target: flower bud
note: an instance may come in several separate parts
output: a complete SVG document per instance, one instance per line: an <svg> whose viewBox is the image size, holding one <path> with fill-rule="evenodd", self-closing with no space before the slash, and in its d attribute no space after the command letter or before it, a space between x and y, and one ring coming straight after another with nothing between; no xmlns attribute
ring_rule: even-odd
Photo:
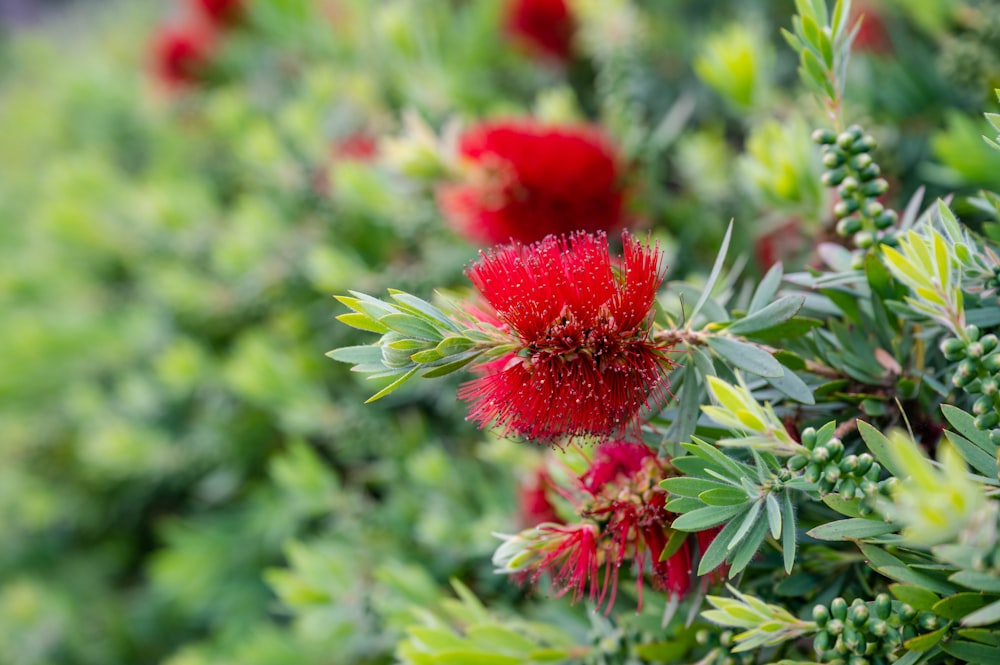
<svg viewBox="0 0 1000 665"><path fill-rule="evenodd" d="M996 411L991 411L977 416L975 419L975 424L978 430L988 430L996 426L1000 421L1000 415L998 415Z"/></svg>
<svg viewBox="0 0 1000 665"><path fill-rule="evenodd" d="M859 205L857 201L853 199L843 199L835 204L833 211L836 217L843 218L855 212L859 209Z"/></svg>
<svg viewBox="0 0 1000 665"><path fill-rule="evenodd" d="M950 361L962 360L966 355L966 345L965 341L959 338L948 338L941 343L940 348L946 359Z"/></svg>
<svg viewBox="0 0 1000 665"><path fill-rule="evenodd" d="M889 595L885 593L881 593L876 596L874 608L876 617L880 619L888 619L890 616L892 607L891 604L891 599Z"/></svg>
<svg viewBox="0 0 1000 665"><path fill-rule="evenodd" d="M844 598L840 597L836 597L830 604L830 611L832 616L837 619L842 620L846 619L848 606Z"/></svg>
<svg viewBox="0 0 1000 665"><path fill-rule="evenodd" d="M979 327L973 324L965 326L965 332L967 337L972 341L977 341L981 335Z"/></svg>
<svg viewBox="0 0 1000 665"><path fill-rule="evenodd" d="M989 373L994 374L1000 371L1000 352L994 352L981 359L980 364Z"/></svg>
<svg viewBox="0 0 1000 665"><path fill-rule="evenodd" d="M853 156L850 160L850 165L857 170L861 170L870 166L874 162L871 156L865 153L861 153Z"/></svg>
<svg viewBox="0 0 1000 665"><path fill-rule="evenodd" d="M821 181L825 186L830 187L836 186L842 183L842 182L848 174L847 170L842 167L824 172L821 177Z"/></svg>
<svg viewBox="0 0 1000 665"><path fill-rule="evenodd" d="M897 224L898 220L898 214L892 210L885 210L873 219L876 228L883 230L891 228Z"/></svg>
<svg viewBox="0 0 1000 665"><path fill-rule="evenodd" d="M856 217L845 217L839 221L836 227L837 234L843 237L847 237L863 229L863 223L861 219Z"/></svg>
<svg viewBox="0 0 1000 665"><path fill-rule="evenodd" d="M872 179L869 182L864 176L864 172L860 174L862 180L866 180L863 185L859 188L859 191L866 196L882 196L888 189L888 182L882 178Z"/></svg>
<svg viewBox="0 0 1000 665"><path fill-rule="evenodd" d="M836 145L845 150L851 149L856 139L853 133L845 131L837 135L836 140Z"/></svg>
<svg viewBox="0 0 1000 665"><path fill-rule="evenodd" d="M836 141L837 135L832 131L828 129L815 129L811 135L811 139L816 143L822 145L831 145Z"/></svg>
<svg viewBox="0 0 1000 665"><path fill-rule="evenodd" d="M994 408L994 397L990 395L983 395L974 402L972 409L973 414L978 415L982 415L991 412Z"/></svg>
<svg viewBox="0 0 1000 665"><path fill-rule="evenodd" d="M801 442L807 449L811 450L815 448L816 440L816 430L812 427L808 427L803 429L800 436Z"/></svg>
<svg viewBox="0 0 1000 665"><path fill-rule="evenodd" d="M833 149L827 149L824 153L822 159L823 165L828 168L835 168L844 164L847 159L842 151Z"/></svg>
<svg viewBox="0 0 1000 665"><path fill-rule="evenodd" d="M874 235L871 232L863 231L856 234L854 238L854 242L859 248L866 249L871 247L875 241Z"/></svg>
<svg viewBox="0 0 1000 665"><path fill-rule="evenodd" d="M807 457L798 453L797 455L794 455L789 459L787 464L790 469L794 471L799 471L807 465L809 461Z"/></svg>
<svg viewBox="0 0 1000 665"><path fill-rule="evenodd" d="M821 628L825 627L830 619L830 613L826 606L822 605L815 605L812 612L813 621Z"/></svg>
<svg viewBox="0 0 1000 665"><path fill-rule="evenodd" d="M870 201L864 205L864 215L870 218L874 218L880 215L884 211L884 207L879 201Z"/></svg>

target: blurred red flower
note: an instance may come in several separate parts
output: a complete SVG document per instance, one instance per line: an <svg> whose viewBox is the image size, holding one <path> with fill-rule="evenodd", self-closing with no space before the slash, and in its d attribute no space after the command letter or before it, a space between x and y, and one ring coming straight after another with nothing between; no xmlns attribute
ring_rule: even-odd
<svg viewBox="0 0 1000 665"><path fill-rule="evenodd" d="M674 474L669 462L644 444L613 440L598 447L587 471L575 478L575 488L551 488L573 503L581 519L574 524L542 523L512 539L498 550L496 561L523 582L536 582L545 574L550 574L557 597L571 591L576 602L585 596L610 610L615 601L620 569L628 561L634 566L640 607L644 576L648 574L655 589L668 592L673 597L683 597L691 588L695 541L701 552L711 543L719 529L713 529L677 539L671 527L676 515L666 510L667 493L658 484ZM673 540L672 550L661 560ZM512 553L514 557L509 561L503 559Z"/></svg>
<svg viewBox="0 0 1000 665"><path fill-rule="evenodd" d="M527 243L543 239L547 235L577 231L609 231L622 227L624 220L622 176L619 160L611 143L600 130L588 125L545 125L529 120L489 122L473 128L460 138L459 152L468 171L464 181L446 184L439 189L439 204L446 218L472 240L492 245L512 240Z"/></svg>
<svg viewBox="0 0 1000 665"><path fill-rule="evenodd" d="M506 433L542 440L589 435L605 439L628 433L639 434L639 413L644 407L662 402L667 394L665 372L671 365L666 349L650 339L651 310L663 276L659 248L642 245L628 233L623 233L624 255L620 266L613 265L605 235L579 232L564 236L552 236L531 245L516 243L492 249L468 270L468 276L518 344L512 353L478 367L482 375L462 386L458 396L471 403L469 418L483 426L493 422Z"/></svg>
<svg viewBox="0 0 1000 665"><path fill-rule="evenodd" d="M528 49L542 56L557 60L566 60L571 56L573 35L575 28L575 22L566 0L509 0L505 8L505 27L511 38Z"/></svg>
<svg viewBox="0 0 1000 665"><path fill-rule="evenodd" d="M199 83L203 78L215 47L215 38L211 30L197 23L186 23L162 26L154 38L153 51L153 66L155 77L169 87L174 88Z"/></svg>
<svg viewBox="0 0 1000 665"><path fill-rule="evenodd" d="M245 4L245 0L192 0L196 10L213 24L217 26L226 26L231 25L239 21L242 17L246 9Z"/></svg>

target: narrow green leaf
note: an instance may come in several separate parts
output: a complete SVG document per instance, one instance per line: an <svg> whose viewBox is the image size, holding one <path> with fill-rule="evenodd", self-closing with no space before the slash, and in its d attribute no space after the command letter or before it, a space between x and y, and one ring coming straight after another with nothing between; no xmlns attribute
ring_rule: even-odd
<svg viewBox="0 0 1000 665"><path fill-rule="evenodd" d="M918 611L931 611L931 608L941 599L938 595L927 589L917 586L896 583L889 586L890 592L900 601L908 604Z"/></svg>
<svg viewBox="0 0 1000 665"><path fill-rule="evenodd" d="M977 642L1000 647L1000 632L979 628L966 628L955 631L959 636Z"/></svg>
<svg viewBox="0 0 1000 665"><path fill-rule="evenodd" d="M725 258L730 242L733 230L733 221L731 221L722 242L711 272L704 286L701 296L689 314L689 318L693 320L709 298L721 273Z"/></svg>
<svg viewBox="0 0 1000 665"><path fill-rule="evenodd" d="M404 292L394 289L389 289L390 296L400 304L400 307L422 318L430 323L436 328L443 326L457 332L461 329L439 309L430 303L420 298Z"/></svg>
<svg viewBox="0 0 1000 665"><path fill-rule="evenodd" d="M768 377L780 377L784 375L784 368L769 353L754 345L725 337L709 337L706 344L721 357L733 366L759 376Z"/></svg>
<svg viewBox="0 0 1000 665"><path fill-rule="evenodd" d="M984 451L963 437L946 430L945 434L949 441L953 443L956 449L967 463L977 471L987 477L993 477L997 470L997 459Z"/></svg>
<svg viewBox="0 0 1000 665"><path fill-rule="evenodd" d="M782 538L783 560L784 566L786 573L790 574L792 570L794 563L796 551L796 524L793 505L790 492L786 491L782 499L782 515L783 521Z"/></svg>
<svg viewBox="0 0 1000 665"><path fill-rule="evenodd" d="M412 368L395 381L384 388L365 401L366 404L376 401L388 395L400 387L418 371L419 367L418 366Z"/></svg>
<svg viewBox="0 0 1000 665"><path fill-rule="evenodd" d="M472 351L458 357L445 364L440 365L428 370L422 374L422 378L438 378L454 372L466 366L482 354L482 351Z"/></svg>
<svg viewBox="0 0 1000 665"><path fill-rule="evenodd" d="M1000 599L964 617L961 622L964 626L982 626L989 625L1000 622Z"/></svg>
<svg viewBox="0 0 1000 665"><path fill-rule="evenodd" d="M805 301L805 296L784 296L766 306L760 310L730 324L727 329L730 333L744 335L767 329L781 324L795 316L801 309Z"/></svg>
<svg viewBox="0 0 1000 665"><path fill-rule="evenodd" d="M772 266L761 280L755 291L748 308L748 313L753 314L761 310L774 300L781 282L783 275L783 265L779 262Z"/></svg>
<svg viewBox="0 0 1000 665"><path fill-rule="evenodd" d="M909 584L922 585L927 588L942 594L950 594L956 591L955 587L935 577L916 570L905 565L897 566L883 566L876 568L879 572L893 580Z"/></svg>
<svg viewBox="0 0 1000 665"><path fill-rule="evenodd" d="M932 611L942 617L955 620L960 619L982 608L988 604L991 599L980 593L968 592L962 592L948 597L941 600L933 606Z"/></svg>
<svg viewBox="0 0 1000 665"><path fill-rule="evenodd" d="M729 578L731 579L743 571L758 551L762 545L768 529L766 520L758 520L748 535L732 553L731 565L729 573Z"/></svg>
<svg viewBox="0 0 1000 665"><path fill-rule="evenodd" d="M709 506L686 513L675 519L671 527L677 530L693 532L701 531L728 521L746 510L746 504L732 506Z"/></svg>
<svg viewBox="0 0 1000 665"><path fill-rule="evenodd" d="M771 536L775 539L780 538L782 527L782 520L781 509L774 494L770 493L766 495L765 503Z"/></svg>
<svg viewBox="0 0 1000 665"><path fill-rule="evenodd" d="M674 495L688 497L697 497L704 492L721 488L728 488L733 489L730 485L726 485L717 481L683 476L679 476L661 481L660 487L666 490L669 494Z"/></svg>
<svg viewBox="0 0 1000 665"><path fill-rule="evenodd" d="M736 548L756 524L762 509L763 501L755 501L750 508L743 520L740 527L727 545L727 550L732 550Z"/></svg>
<svg viewBox="0 0 1000 665"><path fill-rule="evenodd" d="M869 449L883 468L887 469L891 474L897 477L905 476L904 470L898 467L890 453L891 445L888 440L882 433L866 422L859 420L857 421L859 432Z"/></svg>
<svg viewBox="0 0 1000 665"><path fill-rule="evenodd" d="M749 503L750 499L745 492L734 487L726 486L706 490L697 497L708 506L726 506L744 504Z"/></svg>
<svg viewBox="0 0 1000 665"><path fill-rule="evenodd" d="M841 541L854 540L878 536L897 531L899 525L889 524L879 520L860 518L848 518L848 519L831 522L816 527L807 532L809 536L818 540L833 541Z"/></svg>
<svg viewBox="0 0 1000 665"><path fill-rule="evenodd" d="M783 367L784 374L779 377L768 377L767 382L784 394L790 398L800 403L808 405L815 405L815 399L812 392L804 381L789 368Z"/></svg>
<svg viewBox="0 0 1000 665"><path fill-rule="evenodd" d="M908 650L917 652L926 651L939 643L948 631L948 627L946 626L935 631L907 640L904 645Z"/></svg>
<svg viewBox="0 0 1000 665"><path fill-rule="evenodd" d="M357 329L381 334L388 332L388 328L365 314L356 312L339 315L335 318L340 322Z"/></svg>
<svg viewBox="0 0 1000 665"><path fill-rule="evenodd" d="M1000 579L989 574L975 571L963 570L954 574L949 577L951 581L971 589L988 592L1000 592Z"/></svg>
<svg viewBox="0 0 1000 665"><path fill-rule="evenodd" d="M382 368L382 352L380 347L372 345L355 346L343 347L329 351L325 355L337 361L356 365L369 363L373 364L377 364Z"/></svg>
<svg viewBox="0 0 1000 665"><path fill-rule="evenodd" d="M725 525L702 554L698 568L698 575L705 575L714 570L725 561L729 553L727 545L740 526L741 521L737 518L732 520Z"/></svg>
<svg viewBox="0 0 1000 665"><path fill-rule="evenodd" d="M958 432L985 452L992 456L996 454L997 447L990 440L989 432L978 429L975 425L975 418L963 410L949 404L942 404L941 409L943 414L948 421Z"/></svg>
<svg viewBox="0 0 1000 665"><path fill-rule="evenodd" d="M968 663L988 664L989 663L1000 663L1000 648L968 641L956 640L941 643L941 649L950 655Z"/></svg>
<svg viewBox="0 0 1000 665"><path fill-rule="evenodd" d="M475 342L465 337L460 337L450 336L442 340L437 346L435 350L443 356L452 355L469 350L475 346Z"/></svg>

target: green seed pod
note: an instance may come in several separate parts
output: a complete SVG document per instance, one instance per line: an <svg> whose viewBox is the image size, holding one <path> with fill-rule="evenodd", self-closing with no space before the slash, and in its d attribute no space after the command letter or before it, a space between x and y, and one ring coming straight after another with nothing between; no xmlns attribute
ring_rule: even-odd
<svg viewBox="0 0 1000 665"><path fill-rule="evenodd" d="M828 623L826 629L830 634L840 636L844 631L845 627L842 619L836 618L832 618ZM846 615L846 605L845 607L845 617Z"/></svg>
<svg viewBox="0 0 1000 665"><path fill-rule="evenodd" d="M917 618L917 625L922 629L928 631L936 630L939 626L939 620L936 614L932 612L921 612Z"/></svg>
<svg viewBox="0 0 1000 665"><path fill-rule="evenodd" d="M995 411L990 411L990 412L979 415L975 419L975 424L978 430L989 430L1000 424L1000 415Z"/></svg>
<svg viewBox="0 0 1000 665"><path fill-rule="evenodd" d="M991 375L986 377L980 381L980 389L983 394L989 396L995 396L1000 390L1000 380L995 376Z"/></svg>
<svg viewBox="0 0 1000 665"><path fill-rule="evenodd" d="M861 170L870 166L874 162L871 156L865 153L861 153L850 158L850 166L857 170Z"/></svg>
<svg viewBox="0 0 1000 665"><path fill-rule="evenodd" d="M851 500L854 498L858 488L857 483L853 478L849 477L839 483L838 492L844 500Z"/></svg>
<svg viewBox="0 0 1000 665"><path fill-rule="evenodd" d="M990 395L982 395L973 403L972 410L973 414L978 415L982 415L993 411L994 407L994 397Z"/></svg>
<svg viewBox="0 0 1000 665"><path fill-rule="evenodd" d="M870 135L865 135L859 139L855 140L849 148L850 152L857 154L873 151L877 146L877 141Z"/></svg>
<svg viewBox="0 0 1000 665"><path fill-rule="evenodd" d="M836 141L837 137L836 133L828 129L815 129L811 135L811 139L816 143L822 145L828 145L832 144Z"/></svg>
<svg viewBox="0 0 1000 665"><path fill-rule="evenodd" d="M869 218L875 218L882 214L884 207L879 201L868 201L864 207L864 214Z"/></svg>
<svg viewBox="0 0 1000 665"><path fill-rule="evenodd" d="M842 458L844 451L844 446L841 440L837 438L833 438L825 444L826 449L830 452L830 459L835 462L840 460Z"/></svg>
<svg viewBox="0 0 1000 665"><path fill-rule="evenodd" d="M811 463L805 468L804 477L809 483L817 483L819 480L822 472L820 466L815 463Z"/></svg>
<svg viewBox="0 0 1000 665"><path fill-rule="evenodd" d="M916 611L913 607L906 603L902 603L897 613L900 619L904 622L911 622L917 615Z"/></svg>
<svg viewBox="0 0 1000 665"><path fill-rule="evenodd" d="M981 358L984 354L984 349L982 345L977 340L968 344L966 351L968 357L973 359L977 359Z"/></svg>
<svg viewBox="0 0 1000 665"><path fill-rule="evenodd" d="M830 611L832 616L836 619L842 620L846 619L848 606L844 598L840 597L835 597L830 605Z"/></svg>
<svg viewBox="0 0 1000 665"><path fill-rule="evenodd" d="M834 489L836 485L836 480L831 480L824 475L820 480L818 484L819 489L821 494L826 494L831 493Z"/></svg>
<svg viewBox="0 0 1000 665"><path fill-rule="evenodd" d="M837 189L839 195L844 198L852 196L857 190L860 184L856 178L852 176L846 176Z"/></svg>
<svg viewBox="0 0 1000 665"><path fill-rule="evenodd" d="M823 165L828 168L835 168L844 164L846 160L846 157L842 151L837 149L829 149L829 148L824 151L822 158Z"/></svg>
<svg viewBox="0 0 1000 665"><path fill-rule="evenodd" d="M854 475L858 469L859 459L857 455L851 454L843 458L839 465L842 472L846 475Z"/></svg>
<svg viewBox="0 0 1000 665"><path fill-rule="evenodd" d="M864 602L858 603L852 604L852 605L849 611L848 618L849 622L856 627L860 628L866 624L869 618L870 613L867 606Z"/></svg>
<svg viewBox="0 0 1000 665"><path fill-rule="evenodd" d="M971 324L966 326L965 331L968 338L972 341L977 341L981 335L980 330L978 326Z"/></svg>
<svg viewBox="0 0 1000 665"><path fill-rule="evenodd" d="M890 617L892 609L892 603L890 595L884 592L877 595L875 599L874 606L875 616L880 619L885 620Z"/></svg>
<svg viewBox="0 0 1000 665"><path fill-rule="evenodd" d="M854 238L855 245L860 248L865 249L872 247L875 242L875 237L871 232L863 231L856 234Z"/></svg>
<svg viewBox="0 0 1000 665"><path fill-rule="evenodd" d="M940 344L940 348L946 359L950 361L954 361L964 359L966 354L966 345L965 341L959 338L947 338Z"/></svg>
<svg viewBox="0 0 1000 665"><path fill-rule="evenodd" d="M853 133L845 131L837 135L836 140L836 145L842 149L846 150L850 150L856 139L855 135Z"/></svg>
<svg viewBox="0 0 1000 665"><path fill-rule="evenodd" d="M982 383L978 378L969 383L964 386L965 391L970 394L979 394L982 390Z"/></svg>
<svg viewBox="0 0 1000 665"><path fill-rule="evenodd" d="M819 631L814 638L813 647L815 651L819 654L828 650L829 650L832 641L830 633L823 631Z"/></svg>
<svg viewBox="0 0 1000 665"><path fill-rule="evenodd" d="M813 621L821 628L825 627L830 619L830 613L826 606L820 604L813 606L812 613Z"/></svg>
<svg viewBox="0 0 1000 665"><path fill-rule="evenodd" d="M981 359L980 363L985 370L990 373L993 374L1000 372L1000 352L993 352Z"/></svg>
<svg viewBox="0 0 1000 665"><path fill-rule="evenodd" d="M894 227L898 221L898 215L892 210L886 210L874 218L874 223L877 229L884 230Z"/></svg>
<svg viewBox="0 0 1000 665"><path fill-rule="evenodd" d="M837 218L843 218L855 212L859 209L859 203L853 199L843 199L835 204L833 211Z"/></svg>
<svg viewBox="0 0 1000 665"><path fill-rule="evenodd" d="M802 445L811 450L815 447L816 441L816 430L812 427L808 427L803 429L800 436Z"/></svg>
<svg viewBox="0 0 1000 665"><path fill-rule="evenodd" d="M865 478L875 482L879 480L881 473L881 466L877 462L873 462L871 467L868 472L865 473Z"/></svg>
<svg viewBox="0 0 1000 665"><path fill-rule="evenodd" d="M863 223L861 219L857 217L845 217L838 222L836 226L836 231L839 236L844 237L850 236L863 229Z"/></svg>
<svg viewBox="0 0 1000 665"><path fill-rule="evenodd" d="M864 172L859 174L860 178L865 181L858 190L866 196L880 196L884 194L888 191L888 182L881 178L873 179L877 174L873 175L866 179L865 175L870 172L871 167Z"/></svg>
<svg viewBox="0 0 1000 665"><path fill-rule="evenodd" d="M841 184L844 179L848 174L847 169L840 167L835 169L824 172L821 177L821 180L824 185L828 187L833 187Z"/></svg>
<svg viewBox="0 0 1000 665"><path fill-rule="evenodd" d="M874 461L872 455L866 452L857 456L858 465L856 471L857 474L864 475L868 473Z"/></svg>
<svg viewBox="0 0 1000 665"><path fill-rule="evenodd" d="M989 353L996 349L1000 341L995 334L991 333L983 336L978 340L983 349L984 353Z"/></svg>
<svg viewBox="0 0 1000 665"><path fill-rule="evenodd" d="M809 463L809 459L804 455L798 454L791 457L787 462L788 468L794 471L799 471L804 468Z"/></svg>

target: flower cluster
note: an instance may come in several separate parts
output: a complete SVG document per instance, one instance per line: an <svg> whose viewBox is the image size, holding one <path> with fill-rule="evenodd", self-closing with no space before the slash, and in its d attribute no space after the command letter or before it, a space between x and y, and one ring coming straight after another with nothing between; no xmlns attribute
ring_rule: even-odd
<svg viewBox="0 0 1000 665"><path fill-rule="evenodd" d="M459 397L471 403L469 418L484 426L494 422L504 433L549 441L565 436L593 436L604 439L638 433L641 409L661 403L668 393L665 372L671 365L666 348L650 338L651 310L663 278L659 248L643 245L627 233L623 233L624 254L620 266L613 265L604 234L579 233L550 238L531 245L515 243L490 250L467 271L470 279L494 311L496 320L514 340L511 352L478 367L482 375L461 387Z"/></svg>
<svg viewBox="0 0 1000 665"><path fill-rule="evenodd" d="M245 0L192 0L190 10L185 13L180 21L162 26L155 37L152 52L152 66L155 77L170 90L195 84L203 81L218 46L221 33L237 24L246 13Z"/></svg>
<svg viewBox="0 0 1000 665"><path fill-rule="evenodd" d="M573 477L571 488L550 485L551 490L570 502L580 519L574 523L544 522L507 539L496 552L494 560L502 572L514 574L522 582L535 582L545 574L550 575L557 595L571 594L574 602L586 597L600 606L606 602L609 611L615 600L622 563L631 562L637 573L637 587L641 604L644 574L649 574L653 588L677 597L685 595L691 589L693 548L692 539L672 530L670 526L675 516L666 509L667 492L659 487L659 482L673 473L669 463L644 444L614 441L599 446L585 473ZM716 529L695 534L694 540L703 552L715 535ZM532 503L540 503L536 495Z"/></svg>
<svg viewBox="0 0 1000 665"><path fill-rule="evenodd" d="M461 136L458 148L464 171L461 181L444 184L439 190L439 203L445 217L461 232L473 240L491 245L515 240L524 243L539 241L548 235L578 231L608 231L623 227L625 220L622 169L614 147L599 129L588 125L546 125L531 120L492 121L474 127Z"/></svg>

